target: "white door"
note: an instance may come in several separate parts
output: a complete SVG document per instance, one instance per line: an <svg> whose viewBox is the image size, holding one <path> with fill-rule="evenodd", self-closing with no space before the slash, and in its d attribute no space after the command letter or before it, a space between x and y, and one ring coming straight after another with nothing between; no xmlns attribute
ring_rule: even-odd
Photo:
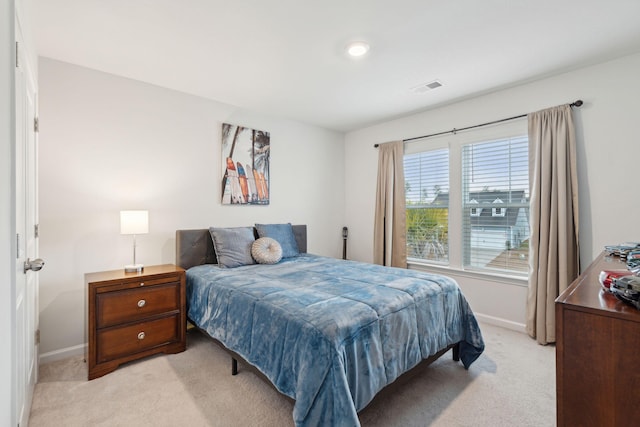
<svg viewBox="0 0 640 427"><path fill-rule="evenodd" d="M38 218L37 195L37 135L35 126L37 110L36 85L26 54L22 48L23 44L18 22L16 22L16 38L18 42L18 50L16 72L16 228L17 237L15 311L16 321L16 380L15 387L16 415L21 427L27 426L35 382L37 381L37 356L38 304L39 284L37 271L43 266L38 256L37 224Z"/></svg>

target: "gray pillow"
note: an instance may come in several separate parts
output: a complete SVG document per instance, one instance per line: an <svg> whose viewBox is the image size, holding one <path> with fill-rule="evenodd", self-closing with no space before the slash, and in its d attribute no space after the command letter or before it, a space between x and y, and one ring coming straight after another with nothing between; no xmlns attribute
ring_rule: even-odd
<svg viewBox="0 0 640 427"><path fill-rule="evenodd" d="M289 222L285 224L255 224L259 237L270 237L277 241L282 246L282 258L294 257L300 254L299 249L294 235L292 226Z"/></svg>
<svg viewBox="0 0 640 427"><path fill-rule="evenodd" d="M282 259L282 246L275 240L268 237L262 237L254 241L251 248L251 254L256 261L261 264L276 264Z"/></svg>
<svg viewBox="0 0 640 427"><path fill-rule="evenodd" d="M246 265L255 264L254 260L251 255L251 246L255 240L253 228L249 227L220 228L210 227L210 231L219 265L223 267L231 268Z"/></svg>

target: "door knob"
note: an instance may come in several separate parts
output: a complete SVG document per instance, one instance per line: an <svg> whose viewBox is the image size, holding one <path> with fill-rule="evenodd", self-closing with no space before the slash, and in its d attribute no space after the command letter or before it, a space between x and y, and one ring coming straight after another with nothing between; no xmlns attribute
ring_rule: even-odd
<svg viewBox="0 0 640 427"><path fill-rule="evenodd" d="M42 259L38 258L33 260L27 259L24 264L24 272L25 274L28 270L37 271L38 271L42 269L44 265L44 261Z"/></svg>

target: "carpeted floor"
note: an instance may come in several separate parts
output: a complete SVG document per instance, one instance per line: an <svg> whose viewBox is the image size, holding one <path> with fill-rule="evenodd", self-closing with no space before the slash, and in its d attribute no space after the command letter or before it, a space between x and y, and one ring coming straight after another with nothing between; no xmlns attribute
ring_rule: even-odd
<svg viewBox="0 0 640 427"><path fill-rule="evenodd" d="M40 366L40 382L36 385L29 425L33 427L54 426L152 426L157 427L174 426L292 426L292 403L256 375L240 366L240 373L235 377L230 374L230 358L222 349L195 330L188 333L187 351L173 355L160 355L127 364L102 378L86 381L86 366L80 356ZM360 414L362 427L417 426L555 426L555 350L553 346L541 346L524 334L486 324L480 324L487 347L484 354L466 371L461 364L452 361L450 351L430 366L416 368L385 389Z"/></svg>

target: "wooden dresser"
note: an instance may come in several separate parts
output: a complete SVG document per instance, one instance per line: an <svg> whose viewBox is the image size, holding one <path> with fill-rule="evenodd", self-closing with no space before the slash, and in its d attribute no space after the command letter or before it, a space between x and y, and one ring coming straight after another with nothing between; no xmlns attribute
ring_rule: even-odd
<svg viewBox="0 0 640 427"><path fill-rule="evenodd" d="M608 257L603 252L556 300L556 354L557 426L638 426L640 422L640 310L619 300L613 295L602 290L598 277L601 270L626 270L626 265L617 257Z"/></svg>
<svg viewBox="0 0 640 427"><path fill-rule="evenodd" d="M88 342L86 358L88 365L88 380L102 376L114 370L122 363L159 353L177 353L186 349L185 270L169 263L168 265L146 266L142 273L124 273L125 269L85 274L85 288L88 294L87 309L87 324Z"/></svg>

